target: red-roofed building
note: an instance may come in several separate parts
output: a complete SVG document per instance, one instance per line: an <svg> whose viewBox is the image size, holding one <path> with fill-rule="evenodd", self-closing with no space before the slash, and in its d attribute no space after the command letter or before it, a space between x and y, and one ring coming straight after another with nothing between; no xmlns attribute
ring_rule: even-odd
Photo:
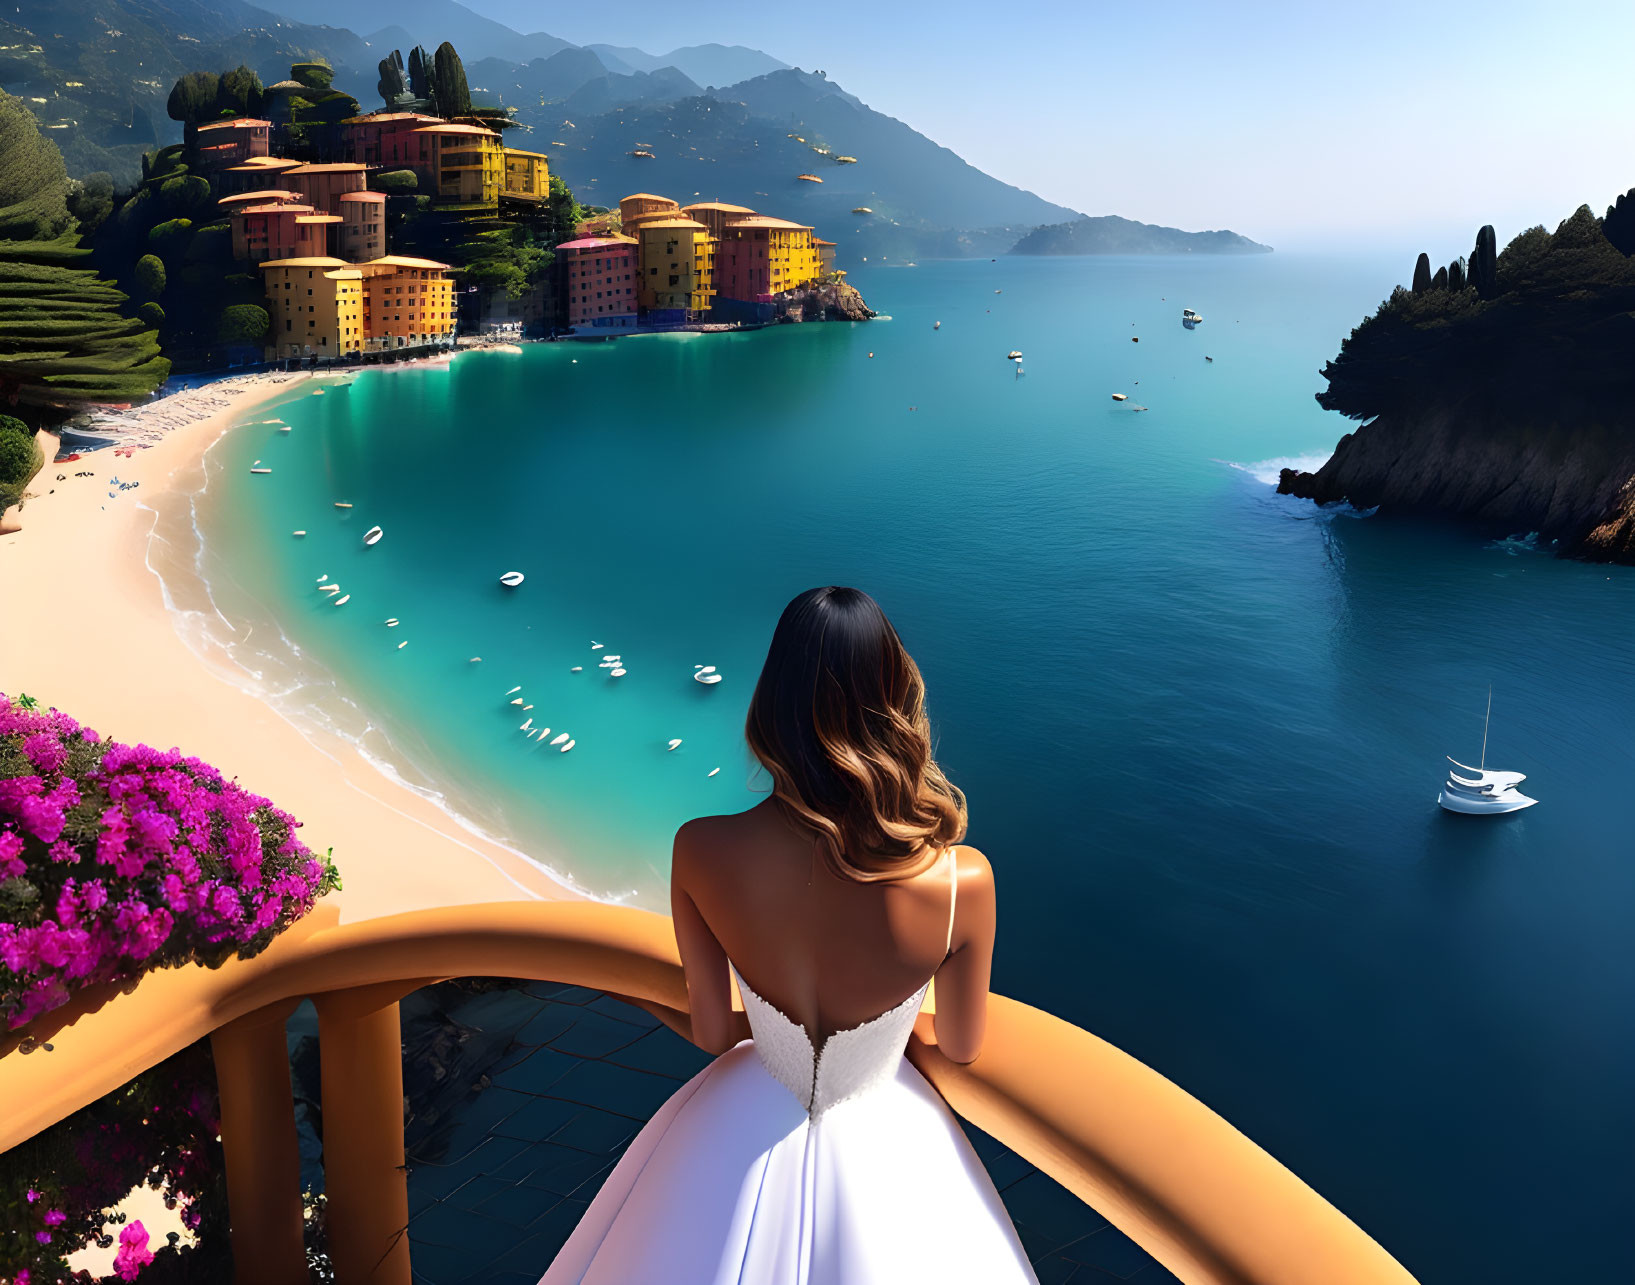
<svg viewBox="0 0 1635 1285"><path fill-rule="evenodd" d="M254 263L299 258L324 257L328 254L329 224L342 222L338 217L322 214L300 201L286 200L238 207L231 212L232 244L235 259Z"/></svg>

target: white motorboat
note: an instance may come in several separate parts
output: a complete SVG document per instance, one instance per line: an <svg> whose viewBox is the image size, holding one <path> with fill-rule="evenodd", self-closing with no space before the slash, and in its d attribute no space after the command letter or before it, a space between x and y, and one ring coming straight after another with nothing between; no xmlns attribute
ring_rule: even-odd
<svg viewBox="0 0 1635 1285"><path fill-rule="evenodd" d="M292 534L296 537L305 537L307 533L305 530L295 530Z"/></svg>
<svg viewBox="0 0 1635 1285"><path fill-rule="evenodd" d="M673 738L667 744L667 750L672 751L679 747L682 743L681 738Z"/></svg>
<svg viewBox="0 0 1635 1285"><path fill-rule="evenodd" d="M384 622L387 627L396 627L400 623L398 618L389 618Z"/></svg>
<svg viewBox="0 0 1635 1285"><path fill-rule="evenodd" d="M576 740L570 739L560 747L560 752L565 753L573 749L576 744Z"/></svg>
<svg viewBox="0 0 1635 1285"><path fill-rule="evenodd" d="M519 685L509 689L505 695L509 697L522 690L521 686Z"/></svg>
<svg viewBox="0 0 1635 1285"><path fill-rule="evenodd" d="M523 573L515 571L511 571L503 574L500 578L500 582L504 587L513 588L522 584L525 578Z"/></svg>
<svg viewBox="0 0 1635 1285"><path fill-rule="evenodd" d="M345 594L340 597L333 600L333 605L338 606L343 605L350 600L351 594Z"/></svg>
<svg viewBox="0 0 1635 1285"><path fill-rule="evenodd" d="M366 547L371 547L379 542L383 535L383 530L378 524L367 531L363 538L363 542Z"/></svg>
<svg viewBox="0 0 1635 1285"><path fill-rule="evenodd" d="M700 666L693 676L694 680L702 684L711 685L722 681L722 676L717 672L715 666Z"/></svg>
<svg viewBox="0 0 1635 1285"><path fill-rule="evenodd" d="M616 667L611 670L611 676L615 678L622 677L628 672L624 667Z"/></svg>
<svg viewBox="0 0 1635 1285"><path fill-rule="evenodd" d="M565 732L554 737L550 743L553 745L558 745L568 740L569 738Z"/></svg>
<svg viewBox="0 0 1635 1285"><path fill-rule="evenodd" d="M249 470L251 474L270 474L273 470L269 467L253 467Z"/></svg>
<svg viewBox="0 0 1635 1285"><path fill-rule="evenodd" d="M1490 688L1480 765L1474 768L1448 757L1451 767L1438 798L1439 805L1446 811L1470 815L1511 813L1534 805L1539 801L1521 793L1516 787L1527 778L1523 773L1504 771L1490 771L1485 768L1485 752L1491 712L1491 692Z"/></svg>

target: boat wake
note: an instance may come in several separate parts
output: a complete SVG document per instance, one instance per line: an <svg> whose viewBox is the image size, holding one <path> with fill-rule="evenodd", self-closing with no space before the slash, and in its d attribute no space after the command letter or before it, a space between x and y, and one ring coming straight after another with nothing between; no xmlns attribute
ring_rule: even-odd
<svg viewBox="0 0 1635 1285"><path fill-rule="evenodd" d="M184 643L212 673L260 700L304 736L315 749L334 760L324 738L339 737L387 780L429 802L469 834L510 853L578 896L613 903L629 901L637 891L614 895L584 887L562 865L538 859L507 835L503 816L476 818L473 808L457 802L400 750L398 736L375 721L320 661L308 654L280 628L270 607L221 560L210 555L199 523L201 509L208 504L211 473L207 451L197 486L179 485L141 506L154 516L145 554L146 567L158 578L167 612ZM478 848L471 848L529 897L539 897Z"/></svg>

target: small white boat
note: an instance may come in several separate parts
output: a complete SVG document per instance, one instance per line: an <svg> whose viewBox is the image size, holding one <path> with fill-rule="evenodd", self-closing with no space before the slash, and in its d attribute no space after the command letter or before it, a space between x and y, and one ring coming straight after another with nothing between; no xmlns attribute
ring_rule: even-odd
<svg viewBox="0 0 1635 1285"><path fill-rule="evenodd" d="M674 738L667 742L667 751L673 751L682 744L681 738Z"/></svg>
<svg viewBox="0 0 1635 1285"><path fill-rule="evenodd" d="M1023 356L1022 352L1019 350L1013 350L1007 353L1007 358L1013 361L1020 361Z"/></svg>
<svg viewBox="0 0 1635 1285"><path fill-rule="evenodd" d="M566 742L569 738L565 732L555 737L551 742L551 744L556 745Z"/></svg>
<svg viewBox="0 0 1635 1285"><path fill-rule="evenodd" d="M525 712L532 710L535 706L532 704L527 704L523 706Z"/></svg>
<svg viewBox="0 0 1635 1285"><path fill-rule="evenodd" d="M282 433L289 433L291 430L291 426L287 424L282 424L278 430Z"/></svg>
<svg viewBox="0 0 1635 1285"><path fill-rule="evenodd" d="M398 643L396 648L400 650L408 645L408 641L405 640Z"/></svg>
<svg viewBox="0 0 1635 1285"><path fill-rule="evenodd" d="M527 734L527 739L534 740L539 734L538 728L530 731Z"/></svg>
<svg viewBox="0 0 1635 1285"><path fill-rule="evenodd" d="M524 723L519 726L519 730L526 731L530 729L532 722L531 716L530 718L526 719Z"/></svg>
<svg viewBox="0 0 1635 1285"><path fill-rule="evenodd" d="M569 671L575 673L582 672L584 666L573 666Z"/></svg>
<svg viewBox="0 0 1635 1285"><path fill-rule="evenodd" d="M708 773L707 772L707 777L713 777L718 774L721 769L718 767L713 769Z"/></svg>
<svg viewBox="0 0 1635 1285"><path fill-rule="evenodd" d="M482 658L475 656L470 658L468 663L480 663Z"/></svg>
<svg viewBox="0 0 1635 1285"><path fill-rule="evenodd" d="M715 673L701 673L693 675L696 682L707 685L712 685L722 681L722 675Z"/></svg>
<svg viewBox="0 0 1635 1285"><path fill-rule="evenodd" d="M540 744L546 744L551 732L550 727L543 727L537 730Z"/></svg>
<svg viewBox="0 0 1635 1285"><path fill-rule="evenodd" d="M571 750L576 744L576 740L570 739L560 747L560 752L565 753Z"/></svg>
<svg viewBox="0 0 1635 1285"><path fill-rule="evenodd" d="M337 584L326 584L319 586L319 591L325 593L338 593L341 587Z"/></svg>
<svg viewBox="0 0 1635 1285"><path fill-rule="evenodd" d="M620 667L612 668L611 676L616 678L624 676L627 672L626 668Z"/></svg>
<svg viewBox="0 0 1635 1285"><path fill-rule="evenodd" d="M349 502L334 502L333 506L339 509L352 509L353 504Z"/></svg>
<svg viewBox="0 0 1635 1285"><path fill-rule="evenodd" d="M253 474L270 474L273 470L269 467L252 467L249 471Z"/></svg>
<svg viewBox="0 0 1635 1285"><path fill-rule="evenodd" d="M307 533L305 530L297 530L292 533L294 537L305 537Z"/></svg>
<svg viewBox="0 0 1635 1285"><path fill-rule="evenodd" d="M363 542L366 547L370 547L379 542L383 535L383 531L381 527L376 525L367 532L363 538Z"/></svg>
<svg viewBox="0 0 1635 1285"><path fill-rule="evenodd" d="M1119 393L1115 393L1111 395L1112 400L1120 402L1126 401L1128 398L1128 394Z"/></svg>
<svg viewBox="0 0 1635 1285"><path fill-rule="evenodd" d="M389 618L384 622L387 627L396 627L400 623L398 618Z"/></svg>
<svg viewBox="0 0 1635 1285"><path fill-rule="evenodd" d="M512 705L520 707L524 704L523 698L518 697L509 701Z"/></svg>
<svg viewBox="0 0 1635 1285"><path fill-rule="evenodd" d="M1452 766L1437 800L1444 810L1467 815L1502 814L1521 810L1536 804L1538 800L1520 793L1516 787L1527 778L1523 773L1504 771L1490 771L1485 768L1485 754L1491 711L1491 692L1490 688L1480 764L1475 769L1448 756L1448 761Z"/></svg>
<svg viewBox="0 0 1635 1285"><path fill-rule="evenodd" d="M326 572L318 576L316 582L321 585L328 579Z"/></svg>
<svg viewBox="0 0 1635 1285"><path fill-rule="evenodd" d="M350 600L351 596L350 594L345 594L340 597L335 599L333 603L336 606L343 605Z"/></svg>
<svg viewBox="0 0 1635 1285"><path fill-rule="evenodd" d="M590 645L591 649L595 650L604 648L604 644L593 640Z"/></svg>
<svg viewBox="0 0 1635 1285"><path fill-rule="evenodd" d="M522 690L521 686L519 685L509 689L505 695L509 697Z"/></svg>
<svg viewBox="0 0 1635 1285"><path fill-rule="evenodd" d="M502 575L499 582L504 586L509 588L513 588L522 584L525 578L523 573L515 571L510 571Z"/></svg>

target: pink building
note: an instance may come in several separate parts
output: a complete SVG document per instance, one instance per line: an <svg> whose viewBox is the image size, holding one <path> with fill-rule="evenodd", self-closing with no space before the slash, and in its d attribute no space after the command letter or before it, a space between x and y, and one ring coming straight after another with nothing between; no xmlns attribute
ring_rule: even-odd
<svg viewBox="0 0 1635 1285"><path fill-rule="evenodd" d="M383 112L351 118L343 123L345 150L353 162L383 169L416 168L421 165L425 144L415 131L425 127L445 124L441 118L412 112Z"/></svg>
<svg viewBox="0 0 1635 1285"><path fill-rule="evenodd" d="M284 201L234 207L230 213L234 259L255 263L292 258L327 256L330 236L329 228L342 222L340 217L319 212L299 201Z"/></svg>
<svg viewBox="0 0 1635 1285"><path fill-rule="evenodd" d="M279 177L280 185L298 193L306 203L323 212L331 214L341 214L340 202L343 195L365 191L367 187L368 166L360 163L332 163L328 164L305 164L284 171Z"/></svg>
<svg viewBox="0 0 1635 1285"><path fill-rule="evenodd" d="M386 254L385 213L386 197L384 193L360 190L341 193L339 197L337 212L342 221L339 227L339 256L352 262L361 262L379 258Z"/></svg>
<svg viewBox="0 0 1635 1285"><path fill-rule="evenodd" d="M576 328L624 328L636 325L638 283L637 244L633 238L621 236L586 237L559 245L556 250L563 262L569 326Z"/></svg>

